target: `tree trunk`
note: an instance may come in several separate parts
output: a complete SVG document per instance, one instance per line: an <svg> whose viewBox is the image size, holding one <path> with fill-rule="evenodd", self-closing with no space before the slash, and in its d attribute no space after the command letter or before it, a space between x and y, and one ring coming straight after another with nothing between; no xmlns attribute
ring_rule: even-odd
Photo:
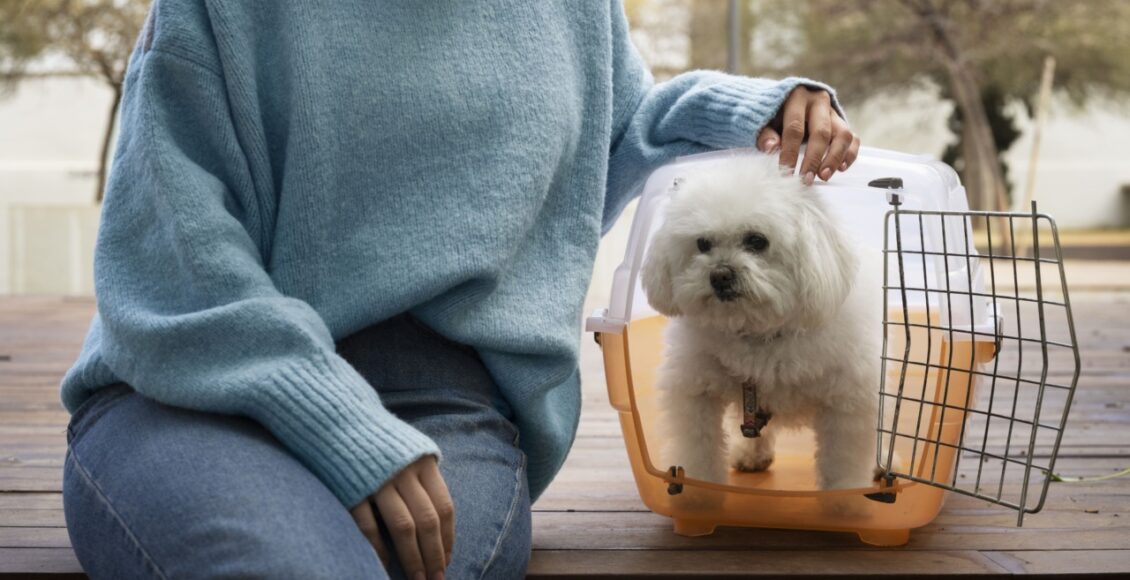
<svg viewBox="0 0 1130 580"><path fill-rule="evenodd" d="M122 85L119 83L111 85L114 92L108 122L105 129L99 161L99 165L96 188L96 203L100 203L103 201L110 162L109 155L109 151L112 143L112 139L120 106L122 94Z"/></svg>
<svg viewBox="0 0 1130 580"><path fill-rule="evenodd" d="M1006 186L999 162L999 152L994 141L974 69L965 57L956 39L950 33L954 25L932 0L923 0L919 2L904 0L904 4L921 18L932 35L939 50L939 57L947 72L955 102L962 112L965 146L964 155L966 179L965 186L970 193L970 200L976 200L971 210L1008 211ZM1003 248L1010 247L1012 242L1006 218L996 220L994 239L1002 240Z"/></svg>
<svg viewBox="0 0 1130 580"><path fill-rule="evenodd" d="M966 186L968 202L971 208L986 207L986 202L981 187L976 186L981 177L979 172L981 165L975 161L977 156L973 125L962 119L961 127L962 163L961 171L963 182ZM964 110L955 103L955 107Z"/></svg>
<svg viewBox="0 0 1130 580"><path fill-rule="evenodd" d="M965 142L964 156L967 182L965 187L974 189L970 199L976 200L980 210L1007 210L1006 188L999 162L999 152L993 139L991 129L978 86L971 72L964 63L953 63L948 67L951 81L951 86L957 106L961 109L963 122L963 138Z"/></svg>

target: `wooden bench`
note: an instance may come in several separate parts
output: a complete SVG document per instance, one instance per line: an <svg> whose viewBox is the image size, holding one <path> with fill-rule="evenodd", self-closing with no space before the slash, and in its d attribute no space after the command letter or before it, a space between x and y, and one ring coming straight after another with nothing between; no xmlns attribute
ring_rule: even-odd
<svg viewBox="0 0 1130 580"><path fill-rule="evenodd" d="M1043 512L1028 516L1024 528L1015 528L1015 512L952 493L942 514L930 525L913 532L909 545L891 550L866 546L849 534L723 528L708 538L687 538L673 535L669 520L649 512L640 502L629 471L616 417L607 403L597 346L585 339L583 357L585 399L580 434L564 470L534 509L534 552L530 568L531 578L625 576L673 578L791 574L800 576L855 575L979 576L1024 573L1040 576L1130 575L1130 476L1092 483L1054 483ZM62 512L60 488L67 416L58 401L57 384L78 350L94 306L91 298L0 298L0 577L84 577L69 545ZM1130 298L1125 294L1080 294L1073 297L1080 342L1084 349L1084 367L1057 470L1066 475L1104 475L1130 466Z"/></svg>

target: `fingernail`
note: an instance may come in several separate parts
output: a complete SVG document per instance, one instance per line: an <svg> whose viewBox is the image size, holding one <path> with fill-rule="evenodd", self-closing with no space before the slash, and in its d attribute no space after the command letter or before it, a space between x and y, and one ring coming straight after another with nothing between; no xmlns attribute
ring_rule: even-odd
<svg viewBox="0 0 1130 580"><path fill-rule="evenodd" d="M841 163L840 170L841 171L846 171L848 168L848 164L845 160L845 162Z"/></svg>
<svg viewBox="0 0 1130 580"><path fill-rule="evenodd" d="M815 175L811 170L805 173L803 178L803 182L807 185L812 185L815 179Z"/></svg>
<svg viewBox="0 0 1130 580"><path fill-rule="evenodd" d="M832 174L832 168L825 168L820 171L821 178L825 181L829 180Z"/></svg>
<svg viewBox="0 0 1130 580"><path fill-rule="evenodd" d="M775 138L769 138L765 143L765 152L773 152L776 148L779 142Z"/></svg>

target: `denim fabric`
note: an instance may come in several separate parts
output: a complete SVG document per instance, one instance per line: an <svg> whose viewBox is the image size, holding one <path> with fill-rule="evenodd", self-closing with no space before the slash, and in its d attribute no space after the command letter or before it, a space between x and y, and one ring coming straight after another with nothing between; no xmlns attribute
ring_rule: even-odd
<svg viewBox="0 0 1130 580"><path fill-rule="evenodd" d="M68 447L64 472L64 506L69 535L80 563L92 578L396 578L404 576L395 561L387 572L337 497L259 424L247 418L206 413L159 404L121 383L102 389L77 409L68 426ZM338 341L337 351L374 385L386 408L436 441L443 456L440 466L456 507L456 542L447 579L523 577L530 553L531 527L525 456L519 448L511 411L473 349L447 339L408 315L400 315Z"/></svg>

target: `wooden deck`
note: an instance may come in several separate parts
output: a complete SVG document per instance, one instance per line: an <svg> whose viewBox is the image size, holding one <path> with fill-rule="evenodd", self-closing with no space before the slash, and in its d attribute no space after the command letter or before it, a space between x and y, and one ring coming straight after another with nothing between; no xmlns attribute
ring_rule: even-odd
<svg viewBox="0 0 1130 580"><path fill-rule="evenodd" d="M647 577L732 576L789 574L802 576L857 575L975 576L1024 573L1051 576L1130 574L1130 476L1095 483L1053 483L1045 510L1027 517L1024 528L1015 528L1015 512L953 494L936 522L913 532L908 546L892 549L868 547L849 534L724 528L708 538L686 538L673 535L669 520L646 510L636 494L614 414L607 403L598 352L591 340L584 340L585 402L580 434L564 471L535 507L532 577L555 578L625 575ZM67 415L58 402L57 384L78 350L93 307L91 299L37 298L4 298L0 300L0 576L42 575L58 578L83 576L68 543L61 504L60 487ZM1130 466L1130 294L1098 293L1073 295L1080 341L1085 351L1083 372L1057 470L1066 475L1104 475Z"/></svg>

